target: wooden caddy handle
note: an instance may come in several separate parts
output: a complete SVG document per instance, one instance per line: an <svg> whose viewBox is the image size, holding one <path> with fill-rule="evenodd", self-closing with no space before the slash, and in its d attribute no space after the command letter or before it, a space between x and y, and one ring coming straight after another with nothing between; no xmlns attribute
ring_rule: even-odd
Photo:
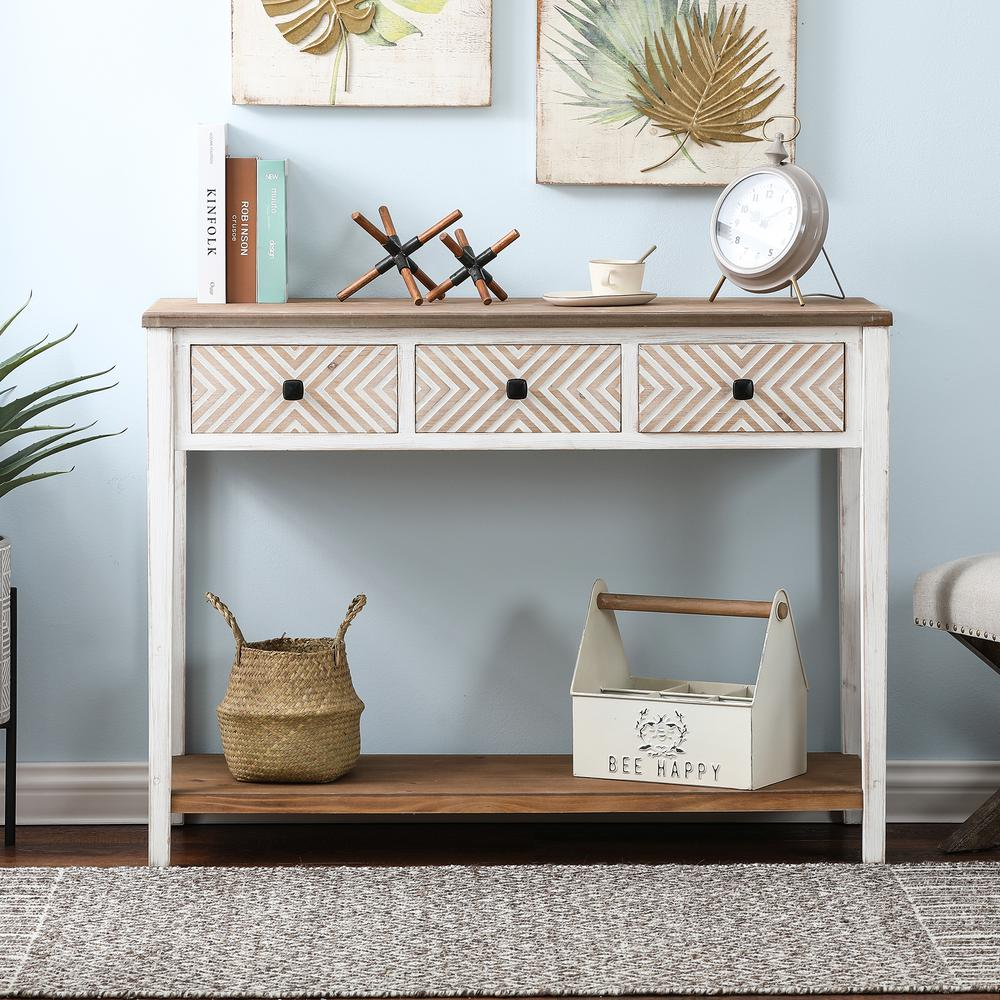
<svg viewBox="0 0 1000 1000"><path fill-rule="evenodd" d="M762 601L723 600L704 598L686 598L603 593L598 595L597 604L599 609L609 611L629 611L769 619L772 609L772 601ZM788 615L788 604L780 602L777 609L778 618L783 621Z"/></svg>

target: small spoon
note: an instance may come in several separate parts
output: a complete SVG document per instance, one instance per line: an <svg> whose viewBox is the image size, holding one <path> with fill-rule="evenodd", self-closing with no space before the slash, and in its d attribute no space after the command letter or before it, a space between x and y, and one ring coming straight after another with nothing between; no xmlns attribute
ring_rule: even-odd
<svg viewBox="0 0 1000 1000"><path fill-rule="evenodd" d="M637 263L642 263L657 249L657 245L652 245L645 253L643 256L638 259Z"/></svg>

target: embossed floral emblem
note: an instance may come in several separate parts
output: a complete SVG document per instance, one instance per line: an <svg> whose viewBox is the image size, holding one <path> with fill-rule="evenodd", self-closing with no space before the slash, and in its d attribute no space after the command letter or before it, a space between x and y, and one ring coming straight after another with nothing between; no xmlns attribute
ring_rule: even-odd
<svg viewBox="0 0 1000 1000"><path fill-rule="evenodd" d="M682 714L676 711L657 716L645 707L640 712L635 727L639 743L639 750L654 758L679 756L685 753L684 746L688 734L688 730Z"/></svg>

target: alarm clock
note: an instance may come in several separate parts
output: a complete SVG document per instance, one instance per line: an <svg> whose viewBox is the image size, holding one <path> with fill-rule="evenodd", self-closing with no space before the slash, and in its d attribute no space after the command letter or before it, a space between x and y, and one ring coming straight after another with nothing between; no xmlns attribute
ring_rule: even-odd
<svg viewBox="0 0 1000 1000"><path fill-rule="evenodd" d="M783 134L779 132L765 153L770 163L748 170L728 185L718 200L711 219L710 240L722 277L709 299L714 302L727 279L747 291L758 293L774 292L791 286L800 305L805 304L797 281L811 268L823 250L829 219L828 203L823 189L811 174L790 162Z"/></svg>

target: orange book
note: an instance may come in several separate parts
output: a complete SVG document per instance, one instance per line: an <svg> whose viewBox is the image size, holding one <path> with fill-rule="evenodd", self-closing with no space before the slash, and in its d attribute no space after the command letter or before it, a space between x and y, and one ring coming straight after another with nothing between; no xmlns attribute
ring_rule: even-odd
<svg viewBox="0 0 1000 1000"><path fill-rule="evenodd" d="M230 158L226 162L226 251L227 301L231 303L255 303L257 299L256 251L257 237L257 162L255 158Z"/></svg>

